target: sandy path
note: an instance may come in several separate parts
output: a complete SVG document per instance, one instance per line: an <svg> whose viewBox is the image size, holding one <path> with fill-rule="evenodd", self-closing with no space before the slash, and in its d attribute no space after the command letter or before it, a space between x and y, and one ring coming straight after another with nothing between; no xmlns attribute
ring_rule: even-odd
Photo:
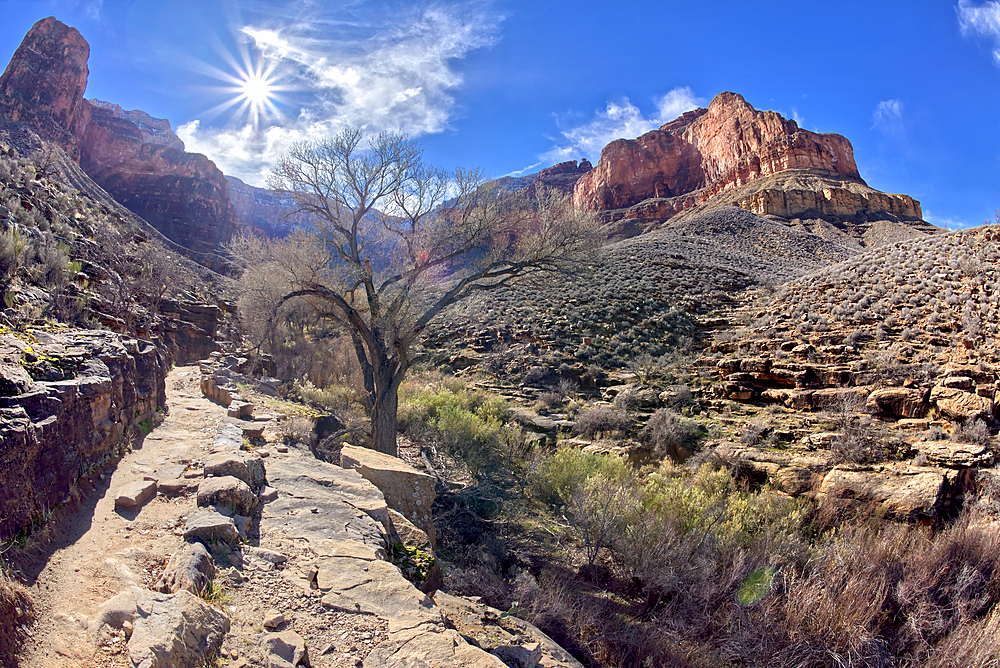
<svg viewBox="0 0 1000 668"><path fill-rule="evenodd" d="M25 567L40 616L20 656L20 665L58 668L127 665L123 639L108 635L100 639L96 650L84 626L102 603L132 582L148 587L172 552L182 543L177 524L196 504L193 496L170 499L159 495L137 511L115 510L115 492L124 485L151 476L166 465L200 463L225 415L225 409L201 397L198 367L179 367L172 370L166 381L169 413L162 424L145 437L139 448L127 454L113 471L108 471L81 486L89 489L77 505L64 511L56 521L55 534L42 555Z"/></svg>

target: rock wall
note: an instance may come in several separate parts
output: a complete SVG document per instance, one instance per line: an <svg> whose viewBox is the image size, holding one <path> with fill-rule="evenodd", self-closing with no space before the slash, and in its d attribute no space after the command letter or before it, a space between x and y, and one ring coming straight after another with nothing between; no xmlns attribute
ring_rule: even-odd
<svg viewBox="0 0 1000 668"><path fill-rule="evenodd" d="M653 218L666 219L719 195L788 170L806 170L866 186L858 171L850 142L839 134L819 134L803 130L773 111L757 111L738 94L725 92L715 97L707 108L685 113L679 118L634 140L618 139L604 148L597 166L579 178L573 191L576 205L599 211L634 208L616 218ZM791 217L812 211L827 216L856 216L860 210L884 211L901 218L921 218L920 204L910 197L880 193L864 198L845 189L825 189L788 192L778 187L733 202L756 213Z"/></svg>
<svg viewBox="0 0 1000 668"><path fill-rule="evenodd" d="M170 239L194 251L209 253L217 250L236 233L237 226L237 212L229 198L229 184L220 170L204 155L187 153L165 145L145 142L140 128L130 121L115 116L110 110L94 107L91 113L91 120L81 140L80 164L90 177L130 211L143 218Z"/></svg>
<svg viewBox="0 0 1000 668"><path fill-rule="evenodd" d="M49 509L66 500L80 476L110 458L119 456L130 429L148 428L158 409L166 406L165 379L171 359L151 343L100 331L36 332L0 335L0 448L0 538L9 537L39 518Z"/></svg>

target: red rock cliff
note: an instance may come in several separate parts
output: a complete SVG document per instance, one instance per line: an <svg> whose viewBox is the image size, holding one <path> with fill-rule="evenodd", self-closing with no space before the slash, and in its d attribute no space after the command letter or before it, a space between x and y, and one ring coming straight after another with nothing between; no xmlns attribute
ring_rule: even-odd
<svg viewBox="0 0 1000 668"><path fill-rule="evenodd" d="M695 200L700 201L730 189L787 169L813 169L829 171L861 182L850 142L840 135L815 133L800 129L796 124L771 111L757 111L738 94L724 92L715 97L707 108L685 113L679 118L634 140L618 140L606 146L596 167L581 177L575 186L574 197L577 204L595 210L622 209L651 198L671 198L699 191Z"/></svg>
<svg viewBox="0 0 1000 668"><path fill-rule="evenodd" d="M92 119L81 140L80 164L90 177L125 207L148 222L176 243L201 253L213 253L237 231L237 213L229 197L229 184L222 172L204 155L184 152L161 144L144 142L142 131L132 122L115 116L113 111L95 106L92 110Z"/></svg>
<svg viewBox="0 0 1000 668"><path fill-rule="evenodd" d="M22 41L0 79L0 111L12 120L28 123L42 138L59 143L76 159L79 155L77 140L83 133L90 119L90 105L85 102L83 96L87 84L89 45L77 30L49 17L37 22Z"/></svg>
<svg viewBox="0 0 1000 668"><path fill-rule="evenodd" d="M79 32L49 16L32 26L0 80L0 111L13 120L26 123L43 138L56 142L75 158L90 177L136 215L141 216L175 243L200 253L213 253L237 231L237 214L229 199L229 185L221 171L205 156L144 140L142 129L108 103L93 105L82 98L87 84L89 47ZM195 258L211 266L213 257Z"/></svg>

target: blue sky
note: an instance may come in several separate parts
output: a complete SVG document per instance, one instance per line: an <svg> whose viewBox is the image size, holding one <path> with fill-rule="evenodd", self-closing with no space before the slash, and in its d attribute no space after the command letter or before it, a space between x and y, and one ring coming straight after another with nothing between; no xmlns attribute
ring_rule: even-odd
<svg viewBox="0 0 1000 668"><path fill-rule="evenodd" d="M88 95L169 119L191 150L205 152L226 172L261 185L270 164L290 142L356 124L373 130L400 129L421 140L427 158L446 167L480 165L494 175L532 171L565 158L599 158L600 147L616 138L637 136L728 89L742 94L754 107L778 111L813 131L842 133L852 141L861 174L875 189L908 194L921 201L928 221L952 227L982 224L1000 205L1000 1L827 2L608 2L527 0L474 0L453 2L213 0L0 0L0 60L7 61L33 22L50 14L79 29L91 46ZM241 104L241 71L265 75L267 99L256 105Z"/></svg>

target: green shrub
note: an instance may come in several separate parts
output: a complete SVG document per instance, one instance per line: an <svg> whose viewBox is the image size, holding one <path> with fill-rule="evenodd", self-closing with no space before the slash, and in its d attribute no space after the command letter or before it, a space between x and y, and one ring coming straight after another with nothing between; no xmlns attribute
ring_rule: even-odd
<svg viewBox="0 0 1000 668"><path fill-rule="evenodd" d="M612 479L617 479L627 476L628 465L624 458L598 453L591 453L570 447L562 447L541 465L534 485L535 493L540 500L556 508L565 507L571 504L574 496L584 485L588 479L599 475Z"/></svg>

